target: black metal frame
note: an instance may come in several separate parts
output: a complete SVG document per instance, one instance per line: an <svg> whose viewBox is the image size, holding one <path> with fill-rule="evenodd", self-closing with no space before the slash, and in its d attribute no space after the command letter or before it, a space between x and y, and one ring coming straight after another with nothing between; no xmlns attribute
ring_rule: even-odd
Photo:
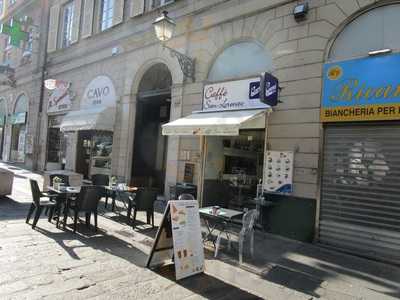
<svg viewBox="0 0 400 300"><path fill-rule="evenodd" d="M186 55L179 52L165 45L163 45L164 48L169 49L171 57L175 57L177 58L180 65L182 71L184 75L184 79L189 78L194 82L195 82L195 59L191 58Z"/></svg>

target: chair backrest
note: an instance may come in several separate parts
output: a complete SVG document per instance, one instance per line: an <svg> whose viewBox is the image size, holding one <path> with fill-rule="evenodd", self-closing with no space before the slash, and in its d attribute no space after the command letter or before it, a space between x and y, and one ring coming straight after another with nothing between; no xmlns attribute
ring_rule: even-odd
<svg viewBox="0 0 400 300"><path fill-rule="evenodd" d="M140 189L136 192L135 201L135 206L136 210L141 211L149 211L154 210L154 203L157 199L157 191L152 189Z"/></svg>
<svg viewBox="0 0 400 300"><path fill-rule="evenodd" d="M195 200L195 198L192 194L188 194L184 193L185 194L181 194L178 199L179 200Z"/></svg>
<svg viewBox="0 0 400 300"><path fill-rule="evenodd" d="M100 194L99 187L95 186L82 186L76 202L77 204L78 210L81 211L90 212L97 211L98 204L100 200Z"/></svg>
<svg viewBox="0 0 400 300"><path fill-rule="evenodd" d="M110 185L109 184L109 177L108 175L100 174L95 174L91 176L92 181L93 185L106 186Z"/></svg>
<svg viewBox="0 0 400 300"><path fill-rule="evenodd" d="M32 194L33 202L38 206L40 202L41 191L40 190L38 184L36 180L30 179L31 192Z"/></svg>
<svg viewBox="0 0 400 300"><path fill-rule="evenodd" d="M50 175L49 176L50 182L50 186L53 186L53 180L56 176L57 177L61 179L63 184L67 186L69 186L69 177L67 175L63 174L52 174Z"/></svg>
<svg viewBox="0 0 400 300"><path fill-rule="evenodd" d="M243 233L245 234L253 229L256 221L258 219L259 213L256 209L253 209L248 211L243 215L242 222L242 226L241 233Z"/></svg>

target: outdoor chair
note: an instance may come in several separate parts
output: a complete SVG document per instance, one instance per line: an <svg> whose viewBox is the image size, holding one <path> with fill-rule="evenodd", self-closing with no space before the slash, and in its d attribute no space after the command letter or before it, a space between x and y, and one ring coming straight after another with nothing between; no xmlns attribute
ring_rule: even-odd
<svg viewBox="0 0 400 300"><path fill-rule="evenodd" d="M116 190L115 193L116 193L116 197L125 204L127 204L127 224L129 225L130 223L130 219L132 210L134 206L134 204L135 194L127 191L121 190Z"/></svg>
<svg viewBox="0 0 400 300"><path fill-rule="evenodd" d="M92 184L95 186L99 186L100 199L101 198L105 198L105 208L107 208L108 203L108 199L109 197L113 197L113 191L109 191L104 187L109 186L109 177L108 175L100 174L95 174L91 176Z"/></svg>
<svg viewBox="0 0 400 300"><path fill-rule="evenodd" d="M154 228L154 203L157 199L157 191L153 189L139 189L136 193L136 195L132 202L130 200L130 206L128 206L128 219L130 219L131 210L133 209L132 227L135 228L136 219L137 213L141 211L146 212L147 224L151 224Z"/></svg>
<svg viewBox="0 0 400 300"><path fill-rule="evenodd" d="M239 264L243 264L243 253L245 240L248 238L250 239L250 251L252 259L254 256L254 228L257 218L258 220L259 212L255 209L253 209L248 211L243 215L242 222L242 227L240 231L238 236L239 238L238 242L239 246ZM231 241L228 237L228 249L232 248L231 247L230 243L232 242ZM217 242L218 247L220 242L218 239Z"/></svg>
<svg viewBox="0 0 400 300"><path fill-rule="evenodd" d="M178 199L179 200L195 200L195 198L192 194L188 194L184 193L186 194L181 194Z"/></svg>
<svg viewBox="0 0 400 300"><path fill-rule="evenodd" d="M75 233L77 228L77 224L79 217L79 213L84 212L86 217L86 225L89 226L90 224L90 219L92 212L94 216L94 223L96 232L97 230L98 204L100 200L100 195L98 186L82 186L80 192L77 197L75 201L71 203L69 207L74 213L74 221L73 232Z"/></svg>
<svg viewBox="0 0 400 300"><path fill-rule="evenodd" d="M37 181L30 179L31 190L33 201L29 209L28 214L26 219L26 223L29 223L31 217L34 211L35 211L34 219L32 225L33 230L37 223L44 208L49 209L48 221L51 222L56 206L56 202L50 201L56 196L47 194L40 191Z"/></svg>

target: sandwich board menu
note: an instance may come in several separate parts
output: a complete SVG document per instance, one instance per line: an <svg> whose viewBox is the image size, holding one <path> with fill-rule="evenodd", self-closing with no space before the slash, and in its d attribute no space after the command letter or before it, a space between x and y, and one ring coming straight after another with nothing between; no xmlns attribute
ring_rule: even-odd
<svg viewBox="0 0 400 300"><path fill-rule="evenodd" d="M197 200L180 200L178 201L169 201L166 209L151 252L147 264L148 268L160 266L164 264L168 260L172 259L175 266L175 273L176 281L200 273L204 272L204 251L202 241L201 233L199 209Z"/></svg>

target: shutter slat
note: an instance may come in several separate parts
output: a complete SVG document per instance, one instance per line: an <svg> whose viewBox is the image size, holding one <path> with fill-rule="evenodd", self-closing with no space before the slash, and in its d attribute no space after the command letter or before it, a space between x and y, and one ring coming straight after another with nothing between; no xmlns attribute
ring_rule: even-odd
<svg viewBox="0 0 400 300"><path fill-rule="evenodd" d="M145 9L145 0L132 0L131 5L130 17L134 17L139 16L143 14Z"/></svg>
<svg viewBox="0 0 400 300"><path fill-rule="evenodd" d="M113 26L117 25L123 22L124 8L124 0L115 0L114 3L114 8L113 13L114 11L113 20Z"/></svg>
<svg viewBox="0 0 400 300"><path fill-rule="evenodd" d="M47 52L51 53L57 50L57 49L58 27L60 14L60 5L55 5L50 8L49 28L48 33L48 37Z"/></svg>
<svg viewBox="0 0 400 300"><path fill-rule="evenodd" d="M83 38L87 38L91 36L93 31L94 11L94 0L84 0L84 10L83 17L82 32L81 37Z"/></svg>

